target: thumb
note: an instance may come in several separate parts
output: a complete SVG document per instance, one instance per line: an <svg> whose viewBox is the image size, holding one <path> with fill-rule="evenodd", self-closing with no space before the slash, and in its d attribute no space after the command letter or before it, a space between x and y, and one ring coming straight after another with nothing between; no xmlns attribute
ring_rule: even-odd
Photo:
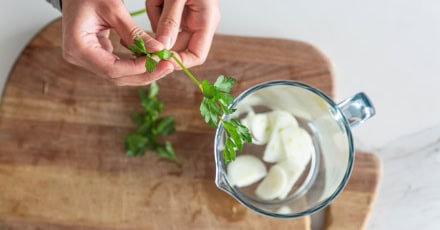
<svg viewBox="0 0 440 230"><path fill-rule="evenodd" d="M125 11L117 15L111 23L111 25L121 39L122 43L125 45L134 44L133 40L136 39L138 34L144 41L145 47L148 52L155 52L164 49L164 45L153 38L135 24L128 12L129 11Z"/></svg>
<svg viewBox="0 0 440 230"><path fill-rule="evenodd" d="M181 24L182 15L184 10L185 4L186 1L165 0L163 3L163 8L157 25L156 26L156 39L166 46L169 50L174 44L177 38L178 34Z"/></svg>

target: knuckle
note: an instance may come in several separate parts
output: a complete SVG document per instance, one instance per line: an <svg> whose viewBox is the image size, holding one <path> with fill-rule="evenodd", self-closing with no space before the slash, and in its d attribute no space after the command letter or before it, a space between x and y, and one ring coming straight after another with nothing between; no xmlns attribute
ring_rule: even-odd
<svg viewBox="0 0 440 230"><path fill-rule="evenodd" d="M120 77L120 75L113 69L115 68L107 67L109 68L105 68L104 73L105 75L111 79L115 79Z"/></svg>
<svg viewBox="0 0 440 230"><path fill-rule="evenodd" d="M144 32L143 30L136 26L134 26L134 27L130 29L129 36L131 40L136 39L137 37L137 35L141 35L142 36Z"/></svg>
<svg viewBox="0 0 440 230"><path fill-rule="evenodd" d="M148 52L153 52L163 49L160 43L159 43L155 40L151 38L149 38L145 40L144 39L145 43L144 43L146 48Z"/></svg>
<svg viewBox="0 0 440 230"><path fill-rule="evenodd" d="M206 60L207 59L207 55L200 55L195 59L194 64L195 66L203 64Z"/></svg>
<svg viewBox="0 0 440 230"><path fill-rule="evenodd" d="M118 86L124 86L123 82L117 79L109 79L109 80L113 85Z"/></svg>
<svg viewBox="0 0 440 230"><path fill-rule="evenodd" d="M167 16L163 18L160 22L161 25L167 28L169 28L174 29L179 27L179 24L177 20L172 17Z"/></svg>

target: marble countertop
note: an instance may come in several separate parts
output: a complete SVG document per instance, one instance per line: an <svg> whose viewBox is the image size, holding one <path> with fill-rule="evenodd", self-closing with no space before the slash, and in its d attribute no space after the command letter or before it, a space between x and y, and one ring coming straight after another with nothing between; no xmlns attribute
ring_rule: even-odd
<svg viewBox="0 0 440 230"><path fill-rule="evenodd" d="M438 177L440 173L440 126L436 126L431 128L405 136L400 137L375 151L380 157L383 163L383 174L375 207L368 225L368 229L438 229L440 225L440 181Z"/></svg>
<svg viewBox="0 0 440 230"><path fill-rule="evenodd" d="M304 40L321 49L332 61L336 78L336 99L340 100L360 91L365 91L371 98L377 108L377 116L366 124L354 130L355 144L358 149L375 153L381 158L383 166L383 173L376 204L366 229L438 229L440 225L440 181L437 177L440 173L440 107L438 106L440 78L440 26L440 2L433 0L418 1L402 0L360 2L347 0L330 2L322 0L309 1L285 0L269 6L267 1L253 0L220 1L222 17L218 32L226 34L273 37ZM60 14L43 0L37 1L22 1L6 0L0 9L0 92L15 61L24 46L41 28ZM131 11L143 7L143 1L126 0L127 6ZM137 17L136 22L147 30L149 25L145 17Z"/></svg>

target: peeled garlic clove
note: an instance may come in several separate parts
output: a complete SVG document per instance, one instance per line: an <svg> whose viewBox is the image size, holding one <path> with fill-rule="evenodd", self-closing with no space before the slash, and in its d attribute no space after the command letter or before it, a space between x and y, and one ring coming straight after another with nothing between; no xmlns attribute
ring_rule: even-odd
<svg viewBox="0 0 440 230"><path fill-rule="evenodd" d="M274 163L283 159L286 157L282 141L280 137L282 130L288 127L297 127L298 123L293 115L285 111L277 110L269 113L268 116L269 127L267 129L272 131L269 142L266 147L265 152L264 150L263 160L267 162Z"/></svg>
<svg viewBox="0 0 440 230"><path fill-rule="evenodd" d="M313 142L311 137L306 130L300 127L294 126L290 126L280 131L280 138L283 145L283 148L287 158L293 158L297 163L302 165L307 164L311 157L312 152L314 151L314 147Z"/></svg>
<svg viewBox="0 0 440 230"><path fill-rule="evenodd" d="M268 127L268 117L266 113L263 113L259 114L255 114L252 120L252 122L250 126L253 139L254 144L267 144L271 133L270 127Z"/></svg>
<svg viewBox="0 0 440 230"><path fill-rule="evenodd" d="M280 137L281 132L287 127L297 127L298 123L293 115L285 111L281 111L277 110L278 111L273 111L268 114L268 121L269 125L267 129L272 131L268 145L267 145L263 156L263 160L267 162L274 163L283 159L286 157L282 141Z"/></svg>
<svg viewBox="0 0 440 230"><path fill-rule="evenodd" d="M245 118L241 119L240 121L242 124L250 129L252 123L253 117L254 119L255 114L253 110L250 110L247 114Z"/></svg>
<svg viewBox="0 0 440 230"><path fill-rule="evenodd" d="M291 126L282 130L280 134L283 145L287 158L277 164L287 172L288 178L287 184L282 193L277 197L280 199L286 198L288 194L303 172L310 161L311 157L314 152L313 142L310 135L303 128L295 126Z"/></svg>
<svg viewBox="0 0 440 230"><path fill-rule="evenodd" d="M286 185L283 189L283 190L278 197L280 199L285 199L291 190L294 185L302 174L306 166L307 165L301 164L300 164L293 159L289 158L288 158L276 164L285 170L287 175L287 181Z"/></svg>
<svg viewBox="0 0 440 230"><path fill-rule="evenodd" d="M273 132L270 139L265 149L263 156L263 160L270 163L274 163L286 157L284 151L279 132Z"/></svg>
<svg viewBox="0 0 440 230"><path fill-rule="evenodd" d="M260 198L264 200L270 200L274 199L280 195L287 183L287 176L286 172L279 166L275 165L274 166L273 165L264 179L258 186L256 190L256 195Z"/></svg>
<svg viewBox="0 0 440 230"><path fill-rule="evenodd" d="M286 111L278 110L276 110L269 113L268 116L269 125L270 125L273 131L282 129L289 126L298 126L298 123L294 116L290 113Z"/></svg>
<svg viewBox="0 0 440 230"><path fill-rule="evenodd" d="M249 111L246 117L241 120L241 123L249 129L251 133L252 137L252 143L260 145L267 144L270 134L268 127L268 118L266 113L255 114L253 111Z"/></svg>
<svg viewBox="0 0 440 230"><path fill-rule="evenodd" d="M228 117L232 118L236 118L240 116L242 114L249 113L247 112L253 111L253 107L256 106L263 104L264 104L262 98L254 94L252 96L248 96L238 103L236 107L236 111Z"/></svg>
<svg viewBox="0 0 440 230"><path fill-rule="evenodd" d="M262 161L256 157L251 155L241 155L237 156L235 160L228 164L227 169L228 177L230 184L238 187L242 187L250 185L256 182L265 177L267 173L266 168Z"/></svg>

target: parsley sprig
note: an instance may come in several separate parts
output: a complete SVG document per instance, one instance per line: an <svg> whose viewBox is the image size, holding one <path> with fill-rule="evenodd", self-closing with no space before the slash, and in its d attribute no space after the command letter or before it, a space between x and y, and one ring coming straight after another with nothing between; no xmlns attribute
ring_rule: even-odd
<svg viewBox="0 0 440 230"><path fill-rule="evenodd" d="M180 164L180 161L177 157L170 141L165 141L164 143L159 140L160 136L164 136L172 134L175 131L174 126L174 116L159 117L163 109L163 102L157 99L157 95L159 91L159 87L155 82L151 83L148 92L142 89L138 89L138 95L140 98L143 111L138 113L134 112L131 114L131 118L134 123L138 125L137 129L134 133L128 134L125 138L126 155L130 157L137 156L144 156L147 149L154 151L159 156L173 161Z"/></svg>
<svg viewBox="0 0 440 230"><path fill-rule="evenodd" d="M213 84L205 79L200 82L170 50L164 49L160 51L152 53L148 53L146 50L143 39L137 34L137 39L134 39L134 44L128 47L136 57L146 56L145 66L148 73L150 73L154 71L158 63L152 56L156 56L162 60L168 60L172 58L182 69L185 73L199 88L204 96L200 106L200 112L206 123L212 127L217 128L220 121L226 133L225 148L223 152L223 157L226 164L234 160L236 155L236 150L242 150L243 144L245 142L251 142L251 136L248 128L235 119L231 119L225 120L222 118L223 114L229 115L236 111L230 107L234 100L234 97L230 94L230 90L237 81L233 78L220 75Z"/></svg>

